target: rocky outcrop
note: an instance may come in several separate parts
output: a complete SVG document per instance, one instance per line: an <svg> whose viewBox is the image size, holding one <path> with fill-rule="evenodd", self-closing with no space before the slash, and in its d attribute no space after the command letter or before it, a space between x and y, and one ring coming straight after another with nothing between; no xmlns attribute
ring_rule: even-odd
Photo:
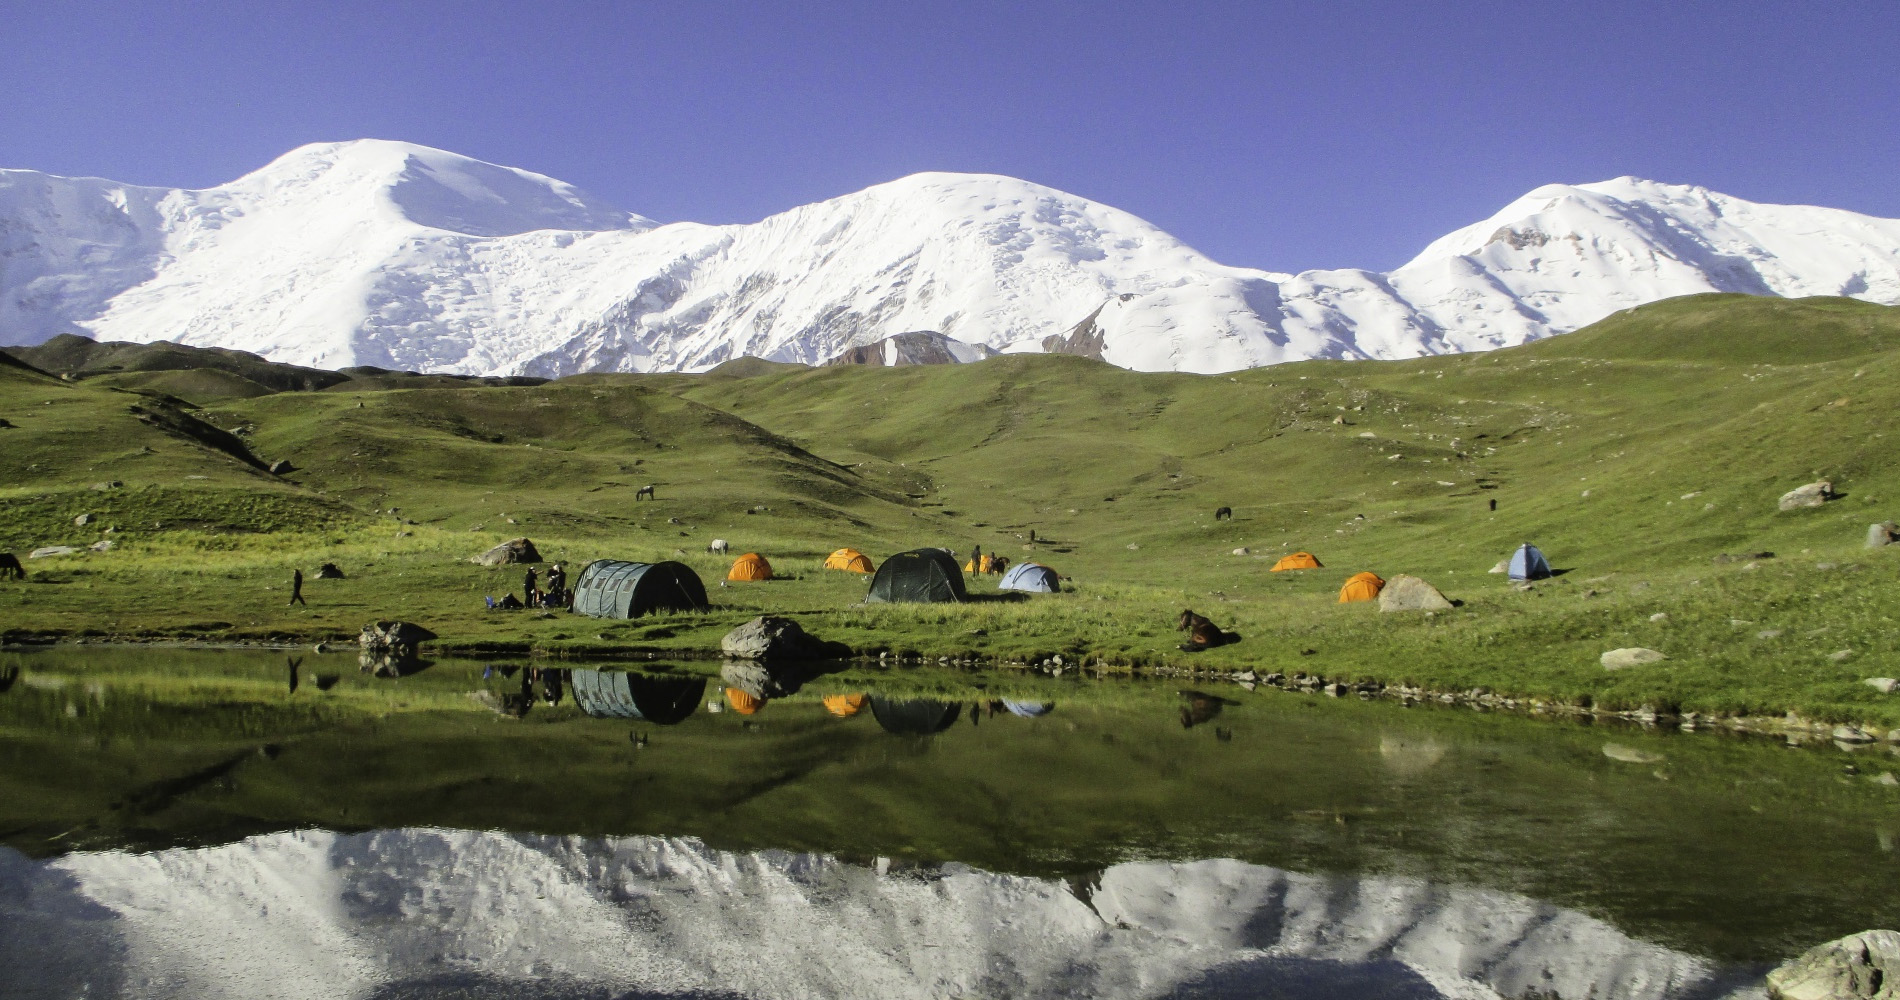
<svg viewBox="0 0 1900 1000"><path fill-rule="evenodd" d="M793 619L774 616L760 616L734 629L721 639L721 650L728 657L741 660L804 660L825 658L834 654L830 645L810 635Z"/></svg>
<svg viewBox="0 0 1900 1000"><path fill-rule="evenodd" d="M1816 947L1771 972L1767 978L1768 994L1774 1000L1900 1000L1900 932L1889 930L1871 930L1848 936Z"/></svg>
<svg viewBox="0 0 1900 1000"><path fill-rule="evenodd" d="M1865 547L1870 549L1884 547L1900 540L1900 525L1892 521L1886 521L1870 525L1867 531L1865 542Z"/></svg>
<svg viewBox="0 0 1900 1000"><path fill-rule="evenodd" d="M1378 596L1380 612L1427 611L1451 610L1454 606L1437 588L1420 578L1399 573L1388 580Z"/></svg>
<svg viewBox="0 0 1900 1000"><path fill-rule="evenodd" d="M1823 480L1804 485L1781 496L1777 505L1780 511L1787 511L1819 507L1836 496L1830 480Z"/></svg>
<svg viewBox="0 0 1900 1000"><path fill-rule="evenodd" d="M510 540L494 547L480 555L472 557L471 561L481 565L490 567L514 563L539 563L544 561L533 543L524 537Z"/></svg>
<svg viewBox="0 0 1900 1000"><path fill-rule="evenodd" d="M53 557L73 554L78 551L74 546L46 546L32 550L27 557L33 559Z"/></svg>
<svg viewBox="0 0 1900 1000"><path fill-rule="evenodd" d="M995 356L998 352L985 345L964 343L934 331L916 331L897 334L871 343L849 348L825 362L824 366L860 365L883 366L901 366L968 363Z"/></svg>
<svg viewBox="0 0 1900 1000"><path fill-rule="evenodd" d="M1613 649L1602 654L1599 661L1605 670L1616 670L1639 666L1661 661L1667 659L1666 655L1656 650L1639 647Z"/></svg>

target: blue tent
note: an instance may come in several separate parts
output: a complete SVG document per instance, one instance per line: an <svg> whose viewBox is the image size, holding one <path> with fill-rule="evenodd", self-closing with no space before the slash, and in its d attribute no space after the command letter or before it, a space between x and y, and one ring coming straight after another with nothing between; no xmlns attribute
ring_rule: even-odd
<svg viewBox="0 0 1900 1000"><path fill-rule="evenodd" d="M1508 569L1509 578L1515 580L1534 580L1552 577L1550 564L1542 552L1534 545L1527 543L1518 548L1510 558Z"/></svg>
<svg viewBox="0 0 1900 1000"><path fill-rule="evenodd" d="M1004 575L998 586L998 590L1011 590L1044 593L1052 593L1059 592L1059 577L1053 569L1036 563L1025 561L1014 565Z"/></svg>

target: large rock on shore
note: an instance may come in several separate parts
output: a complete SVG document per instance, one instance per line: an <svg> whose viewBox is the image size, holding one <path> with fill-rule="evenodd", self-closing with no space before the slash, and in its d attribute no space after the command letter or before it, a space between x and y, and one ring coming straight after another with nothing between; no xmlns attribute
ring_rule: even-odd
<svg viewBox="0 0 1900 1000"><path fill-rule="evenodd" d="M1830 480L1823 480L1804 485L1781 496L1778 503L1778 510L1783 511L1820 507L1835 496Z"/></svg>
<svg viewBox="0 0 1900 1000"><path fill-rule="evenodd" d="M1900 1000L1900 933L1892 930L1871 930L1848 936L1816 947L1774 970L1767 977L1768 994L1774 1000Z"/></svg>
<svg viewBox="0 0 1900 1000"><path fill-rule="evenodd" d="M524 537L510 540L494 547L478 556L472 557L471 561L489 567L514 563L539 563L544 561L533 543Z"/></svg>
<svg viewBox="0 0 1900 1000"><path fill-rule="evenodd" d="M1454 606L1440 591L1423 579L1399 573L1388 580L1378 596L1380 612L1425 611L1451 610Z"/></svg>
<svg viewBox="0 0 1900 1000"><path fill-rule="evenodd" d="M1891 520L1870 525L1868 529L1865 541L1865 547L1870 549L1884 547L1900 540L1900 526Z"/></svg>
<svg viewBox="0 0 1900 1000"><path fill-rule="evenodd" d="M774 616L760 616L734 629L721 639L721 649L726 656L742 660L792 660L825 658L830 652L826 644L810 635L795 620Z"/></svg>

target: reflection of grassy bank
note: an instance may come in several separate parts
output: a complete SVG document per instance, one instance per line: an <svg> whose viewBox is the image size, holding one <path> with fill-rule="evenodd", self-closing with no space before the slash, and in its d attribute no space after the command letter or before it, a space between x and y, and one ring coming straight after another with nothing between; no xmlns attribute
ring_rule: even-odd
<svg viewBox="0 0 1900 1000"><path fill-rule="evenodd" d="M10 636L313 640L348 637L371 618L409 617L444 635L440 649L708 651L730 627L759 612L790 613L818 635L865 652L1233 667L1590 702L1607 708L1662 707L1900 725L1900 702L1860 683L1867 676L1900 675L1897 552L1858 547L1900 486L1885 438L1900 398L1896 312L1860 303L1707 297L1656 304L1542 344L1490 354L1392 363L1310 363L1215 377L1133 374L1067 357L1014 357L943 369L810 370L758 365L750 376L583 376L540 387L278 394L238 400L209 394L157 421L152 398L0 370L0 411L18 426L0 433L0 545L115 542L112 551L30 562L31 581L0 584L0 620ZM486 612L481 597L520 588L521 568L475 568L466 557L518 533L573 569L591 558L683 559L714 583L727 563L704 553L713 537L768 556L786 580L713 589L713 613L622 622ZM819 569L824 553L847 543L877 556L918 545L972 546L1047 562L1075 580L1067 594L961 607L862 607L863 578ZM1465 605L1438 617L1391 616L1333 600L1340 582L1357 570L1424 575ZM1520 594L1484 571L1522 540L1537 540L1567 575ZM1188 657L1170 623L1187 606L1246 636L1243 643ZM299 471L277 478L178 429L187 418L236 431L258 459L290 458ZM1848 495L1819 510L1775 513L1779 493L1824 474ZM349 579L306 582L309 606L286 607L289 568L337 561ZM1597 655L1621 646L1651 646L1671 656L1661 665L1606 674ZM1270 558L1295 547L1319 552L1326 569L1270 575ZM1764 551L1777 559L1714 564L1716 554ZM632 500L650 482L661 499Z"/></svg>
<svg viewBox="0 0 1900 1000"><path fill-rule="evenodd" d="M480 707L467 693L513 682L481 678L480 664L446 660L396 682L356 674L349 657L305 656L300 691L288 693L281 654L62 649L3 657L26 671L0 702L0 825L6 843L36 855L79 847L216 842L259 831L315 825L344 829L429 825L554 833L692 835L731 849L777 848L962 861L999 871L1070 875L1136 857L1230 857L1295 869L1404 873L1508 889L1604 915L1631 933L1730 958L1771 958L1834 934L1900 920L1892 895L1900 793L1872 779L1900 765L1886 752L1793 754L1765 742L1538 723L1510 717L1221 689L1236 702L1207 724L1183 729L1176 686L1125 680L993 679L945 670L855 668L822 676L752 716L699 713L671 728L582 716L567 702L511 721ZM870 716L832 717L821 696L859 690L973 702L1003 696L1056 703L1053 714L1035 719L985 715L928 738L888 734ZM340 668L344 676L329 692L312 691L310 676ZM687 662L673 671L711 675L716 664Z"/></svg>

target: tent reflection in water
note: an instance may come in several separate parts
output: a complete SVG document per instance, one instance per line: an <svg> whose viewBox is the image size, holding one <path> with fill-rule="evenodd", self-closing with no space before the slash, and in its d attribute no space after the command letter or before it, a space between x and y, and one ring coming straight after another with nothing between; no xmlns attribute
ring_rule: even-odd
<svg viewBox="0 0 1900 1000"><path fill-rule="evenodd" d="M1042 593L1056 593L1060 591L1059 575L1051 568L1034 562L1022 562L1010 568L999 583L998 589Z"/></svg>
<svg viewBox="0 0 1900 1000"><path fill-rule="evenodd" d="M948 551L941 548L924 548L899 553L886 559L876 572L866 599L866 603L899 602L965 602L968 598L961 570Z"/></svg>
<svg viewBox="0 0 1900 1000"><path fill-rule="evenodd" d="M893 700L873 695L868 700L877 723L888 732L901 735L928 735L943 731L955 723L961 715L961 704L929 700Z"/></svg>
<svg viewBox="0 0 1900 1000"><path fill-rule="evenodd" d="M822 703L830 714L843 718L849 718L861 712L868 704L867 695L860 693L828 695L822 699Z"/></svg>
<svg viewBox="0 0 1900 1000"><path fill-rule="evenodd" d="M656 611L705 611L709 605L703 584L693 570L678 562L643 563L612 560L596 560L585 567L574 584L573 612L604 618L631 618Z"/></svg>
<svg viewBox="0 0 1900 1000"><path fill-rule="evenodd" d="M705 692L705 678L658 676L629 672L573 669L569 685L578 705L588 716L627 718L646 721L661 725L677 724L693 714Z"/></svg>

